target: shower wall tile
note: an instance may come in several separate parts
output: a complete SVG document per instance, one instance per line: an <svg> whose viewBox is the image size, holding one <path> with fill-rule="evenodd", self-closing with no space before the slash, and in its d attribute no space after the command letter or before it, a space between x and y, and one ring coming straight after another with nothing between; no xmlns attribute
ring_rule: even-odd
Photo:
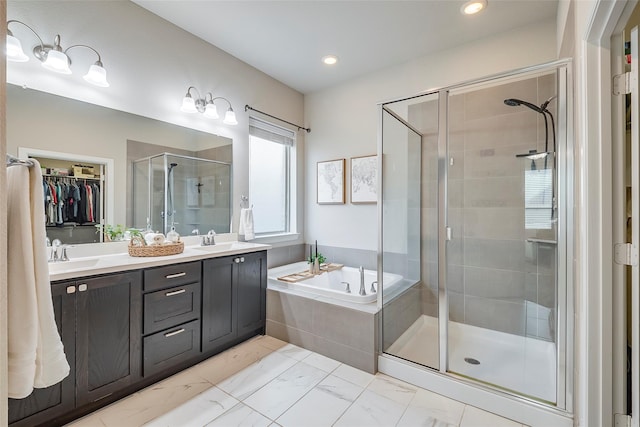
<svg viewBox="0 0 640 427"><path fill-rule="evenodd" d="M522 175L517 176L482 178L471 178L464 180L464 207L469 208L488 208L492 207L497 208L522 208L524 205L524 188Z"/></svg>
<svg viewBox="0 0 640 427"><path fill-rule="evenodd" d="M512 113L519 110L515 107L511 107L504 104L504 99L514 98L533 102L537 99L538 81L534 78L499 85L471 91L464 94L465 100L465 118L468 120L480 119Z"/></svg>
<svg viewBox="0 0 640 427"><path fill-rule="evenodd" d="M538 275L535 273L525 272L525 292L524 297L525 301L529 301L538 304Z"/></svg>
<svg viewBox="0 0 640 427"><path fill-rule="evenodd" d="M459 179L449 179L448 184L448 200L450 209L458 208L459 209L464 207L465 197L468 191L466 187L467 183L465 180Z"/></svg>
<svg viewBox="0 0 640 427"><path fill-rule="evenodd" d="M514 302L477 297L465 295L465 313L464 322L476 326L518 335L525 335L525 323L526 315L524 302Z"/></svg>
<svg viewBox="0 0 640 427"><path fill-rule="evenodd" d="M449 264L447 271L447 289L452 291L457 292L463 293L465 289L465 267L461 265Z"/></svg>
<svg viewBox="0 0 640 427"><path fill-rule="evenodd" d="M523 271L525 261L524 242L520 240L504 240L464 238L464 265L478 267L502 269L510 269L516 271Z"/></svg>
<svg viewBox="0 0 640 427"><path fill-rule="evenodd" d="M515 240L519 239L524 240L524 208L468 208L464 210L464 234L466 238L504 239Z"/></svg>
<svg viewBox="0 0 640 427"><path fill-rule="evenodd" d="M464 294L459 292L452 291L448 293L449 316L449 320L456 322L465 323L465 298ZM466 322L467 323L471 324L473 323Z"/></svg>
<svg viewBox="0 0 640 427"><path fill-rule="evenodd" d="M416 284L389 302L384 304L382 313L383 341L383 348L386 349L392 344L419 318L422 313L421 294L421 284Z"/></svg>
<svg viewBox="0 0 640 427"><path fill-rule="evenodd" d="M465 267L464 271L465 289L466 295L475 296L500 300L510 300L521 301L525 296L525 273L514 271L472 267Z"/></svg>
<svg viewBox="0 0 640 427"><path fill-rule="evenodd" d="M514 142L518 144L525 144L531 149L535 148L538 140L538 124L537 120L540 115L529 110L525 111L493 117L480 120L466 122L466 129L465 150L471 150L495 148L513 146ZM512 163L517 159L513 158Z"/></svg>
<svg viewBox="0 0 640 427"><path fill-rule="evenodd" d="M538 299L537 303L542 306L549 308L554 308L556 305L556 291L555 276L543 274L539 274L538 277Z"/></svg>
<svg viewBox="0 0 640 427"><path fill-rule="evenodd" d="M516 161L516 154L526 153L531 149L533 144L525 144L519 143L516 145L475 149L469 149L465 151L465 160L464 174L465 178L491 177L506 176L521 176L525 167L522 161Z"/></svg>

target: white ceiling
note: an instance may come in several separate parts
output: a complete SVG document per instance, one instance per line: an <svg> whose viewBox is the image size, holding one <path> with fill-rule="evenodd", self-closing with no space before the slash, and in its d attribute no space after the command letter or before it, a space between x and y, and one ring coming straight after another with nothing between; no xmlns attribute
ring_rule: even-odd
<svg viewBox="0 0 640 427"><path fill-rule="evenodd" d="M490 0L486 10L475 16L464 16L459 12L464 0L424 0L420 1L386 0L337 1L297 0L289 1L255 0L251 1L133 0L139 5L236 57L289 86L305 94L332 86L371 72L498 33L553 18L556 13L558 0ZM323 64L320 59L329 53L339 56L339 63L332 67Z"/></svg>

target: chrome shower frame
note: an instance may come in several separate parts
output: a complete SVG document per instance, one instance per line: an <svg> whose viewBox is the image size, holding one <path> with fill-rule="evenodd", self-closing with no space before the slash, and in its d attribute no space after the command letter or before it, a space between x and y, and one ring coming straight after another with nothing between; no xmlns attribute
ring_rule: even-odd
<svg viewBox="0 0 640 427"><path fill-rule="evenodd" d="M539 65L519 69L424 92L408 97L400 98L379 103L378 152L378 169L382 178L385 174L383 156L383 119L386 114L390 114L404 124L409 130L420 134L415 128L391 109L391 104L408 101L430 95L438 95L438 317L439 369L434 370L383 352L382 316L379 316L378 330L379 354L379 370L383 372L418 385L430 384L431 389L439 393L491 411L524 423L552 423L558 425L571 425L574 408L574 328L575 294L574 271L571 263L574 258L574 151L572 123L573 114L571 60L564 59ZM525 396L453 374L448 372L447 333L449 314L446 274L447 270L448 166L448 99L451 91L457 92L512 78L524 78L556 70L558 94L557 103L557 145L556 149L558 202L557 247L557 338L556 365L557 369L556 390L556 405L547 404ZM383 277L384 243L383 179L378 179L378 281ZM378 294L378 308L383 308L383 292Z"/></svg>

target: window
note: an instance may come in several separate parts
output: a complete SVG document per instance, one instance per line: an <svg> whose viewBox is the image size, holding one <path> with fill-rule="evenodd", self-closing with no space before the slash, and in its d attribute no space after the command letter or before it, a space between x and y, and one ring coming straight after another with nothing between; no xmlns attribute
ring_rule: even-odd
<svg viewBox="0 0 640 427"><path fill-rule="evenodd" d="M291 204L293 165L292 157L295 153L295 132L252 117L249 119L249 195L254 214L254 232L258 235L279 234L291 232Z"/></svg>

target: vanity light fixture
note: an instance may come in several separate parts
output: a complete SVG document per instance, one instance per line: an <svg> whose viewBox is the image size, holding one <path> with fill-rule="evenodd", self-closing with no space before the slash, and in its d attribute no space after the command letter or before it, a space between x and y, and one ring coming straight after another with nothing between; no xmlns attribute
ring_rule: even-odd
<svg viewBox="0 0 640 427"><path fill-rule="evenodd" d="M93 48L87 45L81 44L72 45L65 49L63 49L60 43L60 35L56 35L52 45L45 44L42 39L33 28L22 22L17 20L9 20L7 23L7 35L6 50L7 60L17 62L26 62L30 58L24 53L20 40L14 36L8 28L10 24L17 23L21 24L30 30L37 38L40 43L33 48L33 55L40 61L45 69L62 74L72 74L70 67L71 61L67 53L70 49L83 47L91 50L97 55L98 59L89 69L87 73L83 76L84 80L91 84L101 87L109 87L106 77L106 71L101 60L100 54Z"/></svg>
<svg viewBox="0 0 640 427"><path fill-rule="evenodd" d="M230 101L223 97L215 97L208 91L203 99L200 95L199 91L194 87L190 86L182 101L181 111L188 113L201 113L206 117L212 119L218 119L219 115L215 103L216 100L221 99L227 102L229 106L222 123L230 125L237 125L238 123ZM191 93L192 88L198 96L194 99Z"/></svg>
<svg viewBox="0 0 640 427"><path fill-rule="evenodd" d="M477 13L483 10L487 7L487 0L471 0L464 4L461 8L461 12L465 15L472 15Z"/></svg>

